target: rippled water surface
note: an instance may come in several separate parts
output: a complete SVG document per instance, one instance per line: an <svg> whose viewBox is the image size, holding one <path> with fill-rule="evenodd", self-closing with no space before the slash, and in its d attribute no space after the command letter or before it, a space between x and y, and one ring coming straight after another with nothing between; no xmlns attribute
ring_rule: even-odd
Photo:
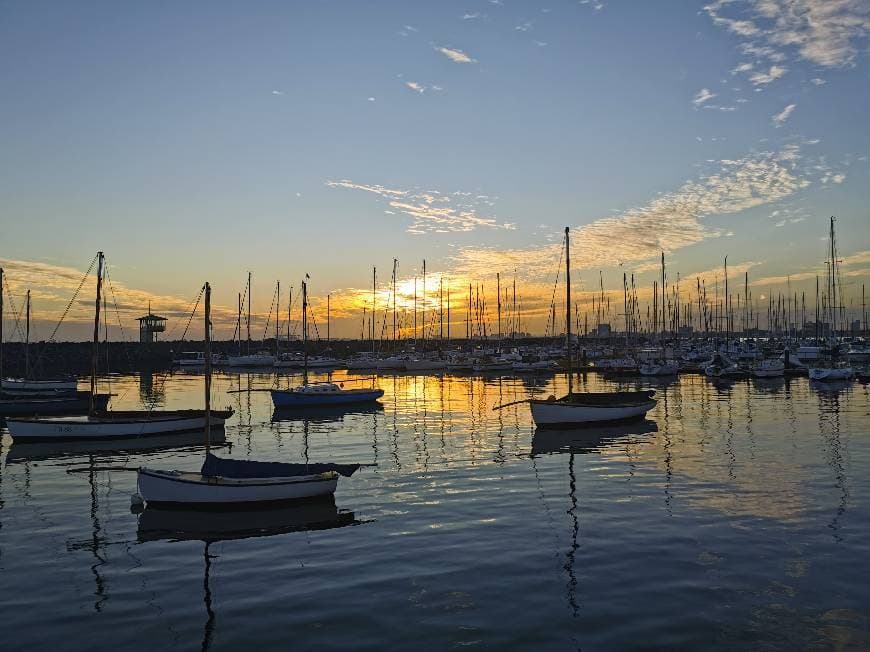
<svg viewBox="0 0 870 652"><path fill-rule="evenodd" d="M217 375L215 402L235 407L220 455L261 460L362 462L374 465L340 481L334 503L238 515L129 511L137 465L197 470L204 454L198 435L165 446L119 451L64 451L51 444L14 445L4 428L0 451L0 626L4 649L238 650L243 649L448 649L458 647L505 650L666 648L671 649L870 649L870 391L867 386L812 387L806 379L741 382L717 386L696 375L656 386L659 404L641 424L579 432L535 433L526 404L493 411L501 403L564 391L565 378L389 376L377 380L386 393L378 410L274 415L266 389L277 381L269 374ZM146 405L173 408L201 406L202 376L177 372L112 378L116 408ZM580 381L591 390L613 386L591 374ZM299 381L281 374L280 385Z"/></svg>

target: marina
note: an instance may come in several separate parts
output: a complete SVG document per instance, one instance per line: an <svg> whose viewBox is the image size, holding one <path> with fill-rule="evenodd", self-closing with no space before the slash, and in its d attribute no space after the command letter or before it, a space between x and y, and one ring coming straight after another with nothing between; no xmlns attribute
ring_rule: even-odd
<svg viewBox="0 0 870 652"><path fill-rule="evenodd" d="M378 377L382 406L279 417L265 391L277 381L274 372L215 372L215 393L229 398L235 413L226 423L220 456L265 461L370 464L340 483L333 499L268 510L207 512L147 509L136 515L129 510L138 466L198 471L204 457L201 432L151 447L113 449L103 444L19 444L4 429L0 445L0 553L0 616L8 645L22 650L61 647L71 637L129 649L229 649L242 645L277 646L289 628L313 647L352 646L369 639L391 648L410 646L422 636L438 649L480 641L506 648L633 648L638 636L677 648L730 649L736 637L752 648L772 643L806 647L867 646L868 588L854 567L863 563L870 520L870 444L865 437L870 388L862 383L817 388L806 378L747 379L721 384L696 373L673 379L610 379L593 372L578 374L573 384L582 392L655 389L658 402L643 421L579 430L536 430L524 403L493 412L495 405L566 392L566 376L399 374ZM203 372L181 370L114 378L119 410L154 404L169 410L198 403L203 393ZM53 612L53 628L42 627L37 603Z"/></svg>

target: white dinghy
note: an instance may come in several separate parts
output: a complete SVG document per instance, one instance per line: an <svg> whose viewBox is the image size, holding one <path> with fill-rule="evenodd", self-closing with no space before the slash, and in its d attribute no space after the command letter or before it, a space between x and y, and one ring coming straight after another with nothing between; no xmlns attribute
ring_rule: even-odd
<svg viewBox="0 0 870 652"><path fill-rule="evenodd" d="M295 464L224 459L208 454L200 472L168 471L144 468L138 470L138 492L148 506L182 505L208 507L224 507L241 504L274 505L335 494L339 475L350 476L359 468L359 464Z"/></svg>
<svg viewBox="0 0 870 652"><path fill-rule="evenodd" d="M569 227L565 227L566 301L566 340L568 393L563 397L558 399L554 396L546 400L518 401L529 403L533 420L538 427L574 427L619 422L642 418L656 405L652 390L637 392L620 392L572 393L573 363L571 325L572 318ZM506 407L502 405L493 409Z"/></svg>
<svg viewBox="0 0 870 652"><path fill-rule="evenodd" d="M211 425L207 421L204 429L206 449L205 460L199 472L151 469L144 467L138 468L137 481L139 497L148 506L207 508L224 508L243 505L270 506L306 499L334 495L339 475L351 476L359 468L359 464L292 464L218 458L210 453L211 437ZM210 285L205 283L205 345L207 360L211 352ZM211 365L207 363L204 387L206 412L210 412L211 394Z"/></svg>
<svg viewBox="0 0 870 652"><path fill-rule="evenodd" d="M13 440L36 442L51 441L109 440L188 432L199 430L205 427L220 427L234 412L230 409L219 411L214 410L130 411L97 411L96 379L97 375L102 279L104 264L103 252L98 252L95 316L89 413L85 416L8 418L6 424ZM210 372L210 363L206 367Z"/></svg>
<svg viewBox="0 0 870 652"><path fill-rule="evenodd" d="M653 398L654 392L650 390L635 392L573 393L559 399L552 397L547 400L533 400L529 402L533 420L538 427L575 427L580 424L593 425L615 423L643 418L657 404Z"/></svg>

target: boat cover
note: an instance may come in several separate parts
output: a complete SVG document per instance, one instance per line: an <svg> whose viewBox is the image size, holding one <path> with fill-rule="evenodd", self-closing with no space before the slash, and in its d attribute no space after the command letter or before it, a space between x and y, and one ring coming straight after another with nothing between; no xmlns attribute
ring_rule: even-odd
<svg viewBox="0 0 870 652"><path fill-rule="evenodd" d="M654 390L644 390L646 391L626 392L603 392L573 393L562 398L559 402L583 405L596 406L616 406L633 405L645 403L651 400L654 394Z"/></svg>
<svg viewBox="0 0 870 652"><path fill-rule="evenodd" d="M334 471L345 477L349 477L360 468L360 464L309 463L311 464L294 463L266 462L220 458L212 454L208 454L201 469L202 476L219 476L227 478L264 478L287 477L317 474Z"/></svg>

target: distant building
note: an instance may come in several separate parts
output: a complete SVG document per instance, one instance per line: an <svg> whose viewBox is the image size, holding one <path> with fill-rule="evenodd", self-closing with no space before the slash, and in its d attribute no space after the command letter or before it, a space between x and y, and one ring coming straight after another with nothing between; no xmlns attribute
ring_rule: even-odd
<svg viewBox="0 0 870 652"><path fill-rule="evenodd" d="M153 343L157 341L156 333L165 333L167 318L159 315L152 314L149 306L149 310L147 315L137 318L139 323L140 343Z"/></svg>
<svg viewBox="0 0 870 652"><path fill-rule="evenodd" d="M603 323L598 325L595 334L598 337L610 337L611 333L611 325L608 323Z"/></svg>

